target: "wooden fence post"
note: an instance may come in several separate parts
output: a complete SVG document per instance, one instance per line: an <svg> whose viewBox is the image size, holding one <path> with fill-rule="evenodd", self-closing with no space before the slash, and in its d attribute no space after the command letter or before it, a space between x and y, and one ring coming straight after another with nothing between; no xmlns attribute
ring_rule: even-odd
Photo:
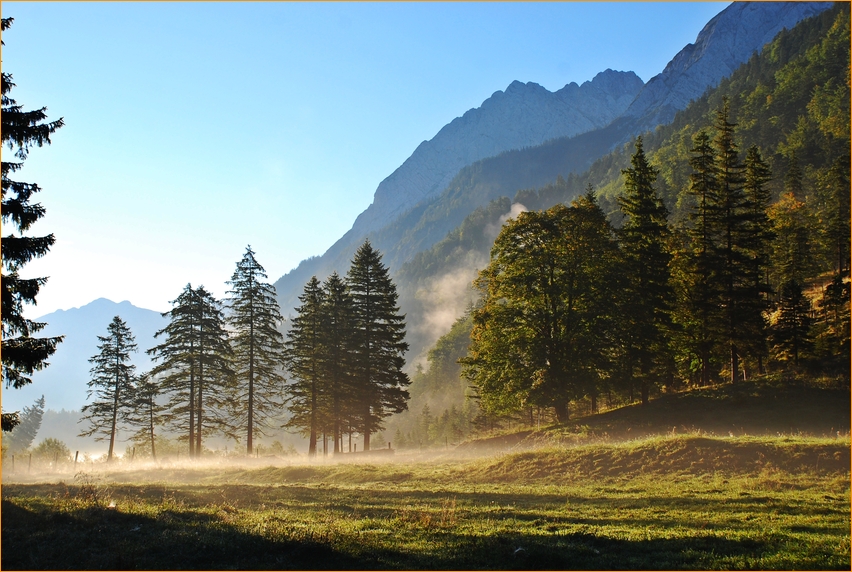
<svg viewBox="0 0 852 572"><path fill-rule="evenodd" d="M15 470L15 456L13 455L11 456L12 464L12 471L14 474Z"/></svg>
<svg viewBox="0 0 852 572"><path fill-rule="evenodd" d="M78 459L79 451L76 451L75 453L74 466L74 472L76 475L76 468Z"/></svg>
<svg viewBox="0 0 852 572"><path fill-rule="evenodd" d="M26 472L30 473L31 467L32 455L30 452L29 456L28 467L28 471Z"/></svg>

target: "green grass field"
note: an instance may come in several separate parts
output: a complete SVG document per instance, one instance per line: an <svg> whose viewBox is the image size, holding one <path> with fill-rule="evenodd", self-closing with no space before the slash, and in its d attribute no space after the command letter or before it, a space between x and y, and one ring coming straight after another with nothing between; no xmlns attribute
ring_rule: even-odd
<svg viewBox="0 0 852 572"><path fill-rule="evenodd" d="M770 569L850 569L850 447L846 391L846 429L821 436L799 432L756 436L723 431L736 409L730 397L716 399L719 434L711 434L706 424L690 432L648 431L641 438L603 438L583 420L573 428L552 428L518 438L514 447L486 455L474 446L419 455L401 453L346 462L255 459L242 465L211 461L202 465L149 468L134 464L88 466L77 474L5 474L2 490L2 569ZM621 417L599 416L610 432L617 432ZM764 406L784 410L786 400ZM653 408L643 413L645 420L656 417Z"/></svg>

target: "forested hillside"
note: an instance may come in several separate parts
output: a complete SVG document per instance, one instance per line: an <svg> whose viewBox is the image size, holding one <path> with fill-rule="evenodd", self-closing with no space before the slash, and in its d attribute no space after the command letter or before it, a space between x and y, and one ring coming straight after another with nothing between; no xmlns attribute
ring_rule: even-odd
<svg viewBox="0 0 852 572"><path fill-rule="evenodd" d="M783 322L781 301L795 295L784 284L797 280L815 321L806 341L808 356L801 359L827 374L837 373L848 356L848 329L838 317L848 316L849 212L849 6L839 5L782 33L732 75L676 116L673 122L643 136L647 164L657 172L654 186L669 214L668 222L676 238L695 228L696 195L694 186L697 133L704 131L708 142L719 138L718 114L727 104L726 121L730 126L734 150L742 167L752 146L769 170L762 185L766 192L766 230L772 236L767 254L764 315L769 327ZM571 201L589 188L594 188L598 203L615 229L625 221L619 202L626 186L622 170L630 168L636 147L630 144L596 161L581 175L573 174L542 187L518 192L512 200L504 196L475 211L441 241L403 266L398 273L401 301L413 323L433 310L427 293L431 286L466 269L471 277L470 263L485 267L493 238L514 205L514 215L523 210L539 210ZM458 341L460 325L473 326L469 319L460 322L436 347L453 346L457 352L429 352L429 368L413 376L412 395L446 394L460 382L455 361L467 353ZM696 383L694 364L683 364L671 382ZM792 364L793 357L778 350L765 364L780 370ZM400 419L401 435L414 430L413 417L422 412L413 401L408 420ZM456 289L456 299L467 305L477 297L472 290ZM607 396L612 401L636 399L631 385L620 397ZM429 414L439 418L443 412L433 407ZM718 366L711 379L723 374Z"/></svg>

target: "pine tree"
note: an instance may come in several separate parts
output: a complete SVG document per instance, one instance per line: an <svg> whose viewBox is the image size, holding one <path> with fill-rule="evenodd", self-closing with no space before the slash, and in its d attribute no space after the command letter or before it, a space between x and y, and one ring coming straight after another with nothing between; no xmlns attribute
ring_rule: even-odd
<svg viewBox="0 0 852 572"><path fill-rule="evenodd" d="M402 372L404 357L409 345L405 342L405 316L399 314L396 288L381 260L381 254L366 240L356 253L346 278L353 305L353 361L352 365L354 397L358 404L360 429L364 439L364 451L370 450L370 435L383 428L382 419L387 416L407 409L408 392L404 389L410 384L408 376Z"/></svg>
<svg viewBox="0 0 852 572"><path fill-rule="evenodd" d="M166 336L164 342L147 351L155 361L161 361L150 372L160 386L161 392L168 394L169 399L164 417L167 423L183 435L179 438L188 440L190 457L201 457L203 436L218 433L231 437L235 437L228 413L230 402L227 397L232 390L233 374L230 363L232 353L220 303L201 286L194 290L189 283L178 298L172 302L173 309L162 314L170 319L170 324L156 333L155 337Z"/></svg>
<svg viewBox="0 0 852 572"><path fill-rule="evenodd" d="M771 291L769 284L769 268L772 242L774 235L767 212L771 199L771 195L768 185L772 176L770 168L763 159L757 147L753 146L748 149L744 163L745 223L742 247L746 257L746 262L744 266L743 295L739 310L741 315L738 338L738 344L745 352L758 359L758 373L764 373L763 359L766 355L767 324L764 315L769 305L769 295Z"/></svg>
<svg viewBox="0 0 852 572"><path fill-rule="evenodd" d="M751 286L747 270L748 258L744 248L745 234L748 207L744 190L744 170L734 138L735 123L730 122L729 101L724 97L722 107L717 112L715 145L716 149L717 200L713 206L717 215L719 238L717 244L718 278L721 284L720 300L724 326L722 339L727 347L730 358L731 382L739 380L739 344L746 328L742 327L744 297Z"/></svg>
<svg viewBox="0 0 852 572"><path fill-rule="evenodd" d="M275 287L263 281L267 276L264 269L255 258L255 254L249 246L228 284L232 287L228 301L230 312L227 322L233 332L232 343L236 381L233 398L237 423L245 428L247 453L252 454L255 434L264 434L264 429L269 427L269 419L280 411L283 404L280 398L283 392L285 381L279 370L284 361L283 336L276 327L283 321L275 295Z"/></svg>
<svg viewBox="0 0 852 572"><path fill-rule="evenodd" d="M718 271L716 243L718 223L718 215L714 206L717 202L718 188L715 155L709 135L703 129L695 136L690 161L693 172L690 176L689 192L695 203L689 216L690 224L688 231L688 252L682 259L679 275L683 301L677 320L684 332L683 337L686 342L687 351L695 354L700 372L701 385L709 385L711 374L711 362L717 342L720 318L718 309L721 294Z"/></svg>
<svg viewBox="0 0 852 572"><path fill-rule="evenodd" d="M88 384L87 399L96 398L93 402L83 406L81 412L86 414L80 419L88 421L89 428L79 436L95 436L96 441L109 440L108 461L112 460L117 432L121 424L127 423L130 413L134 410L136 385L135 366L129 363L131 353L137 350L135 339L126 323L116 315L107 328L108 336L98 336L100 352L89 360L94 366L91 370L92 377Z"/></svg>
<svg viewBox="0 0 852 572"><path fill-rule="evenodd" d="M618 202L626 219L619 233L620 243L623 255L623 269L626 280L622 291L621 320L627 330L629 362L638 366L642 403L647 405L650 387L658 382L661 372L667 368L670 358L668 335L671 329L671 300L673 296L669 265L671 258L666 246L670 233L667 221L668 213L654 186L658 172L648 163L643 148L642 138L638 137L635 144L636 150L632 158L630 169L622 170L625 180L625 191Z"/></svg>
<svg viewBox="0 0 852 572"><path fill-rule="evenodd" d="M43 394L31 407L24 407L19 422L12 431L3 438L4 451L7 450L12 453L25 450L30 447L39 431L44 413L45 398Z"/></svg>
<svg viewBox="0 0 852 572"><path fill-rule="evenodd" d="M309 437L309 457L315 457L317 452L317 438L320 431L322 421L320 407L324 397L321 393L323 389L323 372L322 367L323 349L323 317L324 295L319 282L314 275L305 286L303 294L299 298L302 305L296 308L297 315L292 319L285 344L285 356L291 380L286 389L289 397L288 406L291 416L285 426L299 431Z"/></svg>
<svg viewBox="0 0 852 572"><path fill-rule="evenodd" d="M3 377L6 387L20 388L30 383L32 374L48 365L47 360L55 351L58 343L62 342L62 336L43 338L32 337L47 324L26 319L23 315L23 304L33 304L40 289L48 278L22 278L19 273L25 264L46 254L55 241L53 233L42 237L24 236L33 224L44 216L45 210L41 204L31 202L33 195L40 191L39 185L11 180L9 176L22 168L31 148L51 143L50 136L64 125L63 119L46 123L46 108L27 111L8 95L14 85L11 74L2 72L2 82L1 144L12 150L18 162L2 161L2 224L12 231L2 238L2 346L2 361ZM16 413L2 413L2 431L12 431L19 418ZM9 28L14 19L4 17L2 24L3 32Z"/></svg>
<svg viewBox="0 0 852 572"><path fill-rule="evenodd" d="M155 429L163 424L165 407L159 403L160 387L147 373L138 380L134 407L128 416L128 423L133 427L137 428L131 438L134 443L145 448L150 448L152 459L156 461L156 440Z"/></svg>
<svg viewBox="0 0 852 572"><path fill-rule="evenodd" d="M804 294L801 284L794 280L790 280L782 285L771 337L776 358L782 361L792 361L795 366L799 365L800 359L813 345L811 330L813 323L811 316L811 305L809 300Z"/></svg>
<svg viewBox="0 0 852 572"><path fill-rule="evenodd" d="M333 439L333 450L335 454L342 451L342 434L345 427L353 426L356 419L357 412L353 406L355 391L352 385L352 371L353 314L354 308L345 281L334 271L323 283L322 332L323 346L321 366L325 382L330 420Z"/></svg>

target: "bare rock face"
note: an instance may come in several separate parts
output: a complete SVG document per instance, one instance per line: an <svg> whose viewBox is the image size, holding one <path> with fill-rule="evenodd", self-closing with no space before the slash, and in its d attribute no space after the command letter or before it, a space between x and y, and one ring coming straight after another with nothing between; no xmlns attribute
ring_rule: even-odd
<svg viewBox="0 0 852 572"><path fill-rule="evenodd" d="M422 142L410 157L378 186L371 206L358 217L353 227L354 234L363 235L380 228L424 199L441 192L460 169L478 160L497 155L502 152L537 145L554 138L576 135L605 126L625 111L644 84L634 73L606 70L580 86L572 82L556 92L551 92L536 83L512 82L505 91L497 91L478 108L471 109L442 128L431 140Z"/></svg>
<svg viewBox="0 0 852 572"><path fill-rule="evenodd" d="M832 2L735 2L708 22L699 34L694 44L689 44L672 59L662 73L649 80L625 114L625 118L639 119L644 129L670 122L678 110L685 109L689 102L701 96L708 88L713 87L747 61L755 51L759 52L765 44L771 41L782 29L794 27L799 21L819 13L831 7Z"/></svg>

